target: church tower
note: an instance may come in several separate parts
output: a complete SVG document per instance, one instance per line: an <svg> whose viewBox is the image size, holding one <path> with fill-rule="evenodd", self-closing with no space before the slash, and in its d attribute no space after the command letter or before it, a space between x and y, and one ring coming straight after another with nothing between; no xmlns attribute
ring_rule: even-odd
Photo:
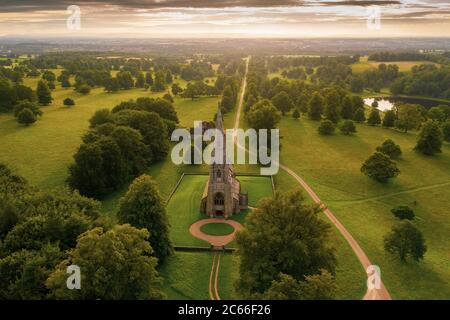
<svg viewBox="0 0 450 320"><path fill-rule="evenodd" d="M248 195L241 193L241 187L240 182L236 177L233 166L226 161L226 136L223 127L223 121L221 111L219 106L216 117L216 129L220 130L223 138L223 159L222 163L213 163L210 167L209 178L203 194L200 208L201 212L211 217L221 217L228 218L244 209L248 209Z"/></svg>

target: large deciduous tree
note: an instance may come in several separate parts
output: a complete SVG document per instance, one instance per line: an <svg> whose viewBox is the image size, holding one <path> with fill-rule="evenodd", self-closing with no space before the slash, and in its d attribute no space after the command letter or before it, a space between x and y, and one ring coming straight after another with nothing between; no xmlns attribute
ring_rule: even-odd
<svg viewBox="0 0 450 320"><path fill-rule="evenodd" d="M441 151L443 137L442 132L437 122L429 120L423 126L419 134L418 138L417 143L414 149L426 155L433 155L436 153L440 153Z"/></svg>
<svg viewBox="0 0 450 320"><path fill-rule="evenodd" d="M160 299L165 297L160 288L161 280L156 270L157 259L151 256L153 251L148 241L149 233L144 229L139 230L129 225L118 225L106 232L101 228L96 228L84 233L78 238L76 247L70 251L67 259L63 261L49 277L45 284L50 291L50 297L57 299L73 299L94 300L98 299L111 300L135 300ZM70 264L80 266L81 276L81 290L67 290L67 268Z"/></svg>
<svg viewBox="0 0 450 320"><path fill-rule="evenodd" d="M379 152L376 152L364 162L361 168L361 172L373 179L379 182L385 183L391 178L396 177L400 172L395 162L391 160L389 156Z"/></svg>
<svg viewBox="0 0 450 320"><path fill-rule="evenodd" d="M306 276L319 275L322 268L333 274L336 266L336 259L332 249L327 245L330 226L318 217L318 208L304 203L304 200L300 192L291 192L289 193L278 193L272 198L266 198L260 202L258 210L251 213L248 217L246 229L237 234L238 253L240 257L240 275L237 285L238 292L245 298L258 298L265 294L272 285L273 281L279 281L280 273L288 275L297 281L304 282Z"/></svg>
<svg viewBox="0 0 450 320"><path fill-rule="evenodd" d="M46 81L42 80L41 79L38 83L36 93L38 98L38 102L42 105L44 106L49 105L52 101L53 99L51 95L51 92L48 85Z"/></svg>
<svg viewBox="0 0 450 320"><path fill-rule="evenodd" d="M409 256L416 261L423 259L424 255L427 250L427 246L425 245L425 241L421 232L409 221L405 220L393 226L391 230L384 238L384 247L386 251L399 257L401 261L406 261Z"/></svg>
<svg viewBox="0 0 450 320"><path fill-rule="evenodd" d="M169 236L169 224L164 204L155 181L149 175L142 175L134 180L125 196L120 200L120 208L117 215L120 223L125 224L127 223L137 228L146 228L150 233L150 243L156 256L160 262L164 261L172 252L172 248Z"/></svg>
<svg viewBox="0 0 450 320"><path fill-rule="evenodd" d="M250 126L256 130L263 129L268 129L268 130L276 128L276 124L277 125L281 118L279 112L273 105L269 100L264 99L253 105L250 110L247 114L247 118Z"/></svg>

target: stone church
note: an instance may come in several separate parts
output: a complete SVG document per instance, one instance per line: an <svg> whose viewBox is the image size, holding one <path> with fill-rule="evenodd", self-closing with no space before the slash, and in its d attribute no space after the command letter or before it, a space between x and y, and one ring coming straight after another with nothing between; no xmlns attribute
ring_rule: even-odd
<svg viewBox="0 0 450 320"><path fill-rule="evenodd" d="M227 163L227 161L223 161L223 164L219 164L213 163L210 168L209 178L204 191L200 208L201 212L212 218L219 217L228 218L235 214L239 213L240 211L248 208L248 195L244 193L241 193L241 185L239 180L237 179L232 165ZM223 156L226 160L226 136L223 128L222 115L219 107L216 118L216 128L219 129L223 136Z"/></svg>

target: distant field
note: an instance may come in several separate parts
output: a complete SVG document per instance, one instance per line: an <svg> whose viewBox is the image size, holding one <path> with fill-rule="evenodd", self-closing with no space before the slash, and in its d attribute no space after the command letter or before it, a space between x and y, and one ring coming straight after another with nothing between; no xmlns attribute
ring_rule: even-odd
<svg viewBox="0 0 450 320"><path fill-rule="evenodd" d="M411 70L414 66L424 64L434 64L434 63L427 61L403 61L385 62L365 61L361 61L351 65L351 67L353 72L356 73L361 73L368 70L373 70L378 68L378 65L382 64L391 65L389 64L394 64L398 66L400 72L407 72Z"/></svg>
<svg viewBox="0 0 450 320"><path fill-rule="evenodd" d="M304 118L299 121L286 117L281 122L280 129L283 140L283 150L281 161L303 177L331 209L337 217L352 234L366 252L373 263L381 267L382 278L394 299L448 299L450 295L449 283L450 275L450 253L448 249L448 236L450 232L450 202L446 200L450 198L450 144L444 145L442 154L432 157L423 156L413 151L416 138L415 133L404 134L393 130L357 124L358 133L353 136L345 136L338 133L332 136L320 136L317 132L318 123ZM417 216L415 223L424 234L428 248L424 261L419 263L410 262L403 264L383 250L383 237L397 221L390 212L391 208L399 205L408 205L414 209ZM397 162L401 172L397 178L385 185L374 182L360 173L360 167L363 161L374 152L376 147L389 137L400 145L403 151L403 157ZM281 174L276 180L286 188L290 180ZM348 273L351 268L346 268L346 273L341 275L353 282ZM338 258L340 267L348 263L346 259ZM350 282L341 281L344 287ZM340 248L339 242L333 244Z"/></svg>

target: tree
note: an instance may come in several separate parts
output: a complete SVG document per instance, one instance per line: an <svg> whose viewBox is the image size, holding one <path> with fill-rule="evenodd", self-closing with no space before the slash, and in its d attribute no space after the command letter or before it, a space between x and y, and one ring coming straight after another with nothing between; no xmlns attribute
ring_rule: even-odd
<svg viewBox="0 0 450 320"><path fill-rule="evenodd" d="M448 121L442 124L443 139L448 142L450 142L450 121Z"/></svg>
<svg viewBox="0 0 450 320"><path fill-rule="evenodd" d="M443 139L443 135L439 126L436 122L429 120L423 126L419 134L416 146L415 146L414 150L419 151L426 155L433 155L441 152L442 143Z"/></svg>
<svg viewBox="0 0 450 320"><path fill-rule="evenodd" d="M43 79L48 82L54 82L56 80L56 76L52 71L46 70L42 75L42 79Z"/></svg>
<svg viewBox="0 0 450 320"><path fill-rule="evenodd" d="M292 114L292 117L297 120L298 119L300 118L300 113L298 109L296 108L295 108Z"/></svg>
<svg viewBox="0 0 450 320"><path fill-rule="evenodd" d="M162 118L157 113L153 112L130 110L123 110L113 115L115 123L119 125L128 126L137 130L140 132L143 138L143 142L147 145L152 155L154 161L158 161L164 159L167 155L169 151L169 145L167 127Z"/></svg>
<svg viewBox="0 0 450 320"><path fill-rule="evenodd" d="M120 223L123 224L127 223L137 228L145 228L150 232L150 236L149 240L155 255L161 264L173 251L169 235L169 224L164 204L155 181L149 175L142 175L134 180L125 196L120 201L120 207L117 215Z"/></svg>
<svg viewBox="0 0 450 320"><path fill-rule="evenodd" d="M120 88L126 90L131 89L134 85L134 80L131 73L128 71L121 71L117 73L116 77Z"/></svg>
<svg viewBox="0 0 450 320"><path fill-rule="evenodd" d="M364 108L357 108L353 116L353 120L360 123L363 122L365 122L366 118L365 116L365 112Z"/></svg>
<svg viewBox="0 0 450 320"><path fill-rule="evenodd" d="M299 191L284 193L276 193L274 197L263 199L258 206L258 210L254 211L248 215L246 229L238 233L236 238L241 265L239 271L240 275L237 285L238 292L245 298L251 298L259 294L264 294L271 286L273 281L279 279L280 273L288 275L297 281L304 281L306 276L319 275L322 268L333 274L336 266L336 260L333 250L327 245L331 226L318 217L318 207L305 204L304 199Z"/></svg>
<svg viewBox="0 0 450 320"><path fill-rule="evenodd" d="M326 98L324 114L325 118L333 122L333 123L337 123L339 119L340 107L340 97L337 91L336 90L332 90L327 94Z"/></svg>
<svg viewBox="0 0 450 320"><path fill-rule="evenodd" d="M390 232L384 236L384 247L386 251L392 254L398 255L401 261L405 261L409 257L416 261L423 259L424 255L427 250L427 246L425 245L425 241L421 232L409 221L405 220L393 226Z"/></svg>
<svg viewBox="0 0 450 320"><path fill-rule="evenodd" d="M51 103L53 99L51 95L51 92L46 81L42 80L41 79L38 83L36 93L40 104L45 106L50 104Z"/></svg>
<svg viewBox="0 0 450 320"><path fill-rule="evenodd" d="M350 90L355 93L359 93L363 92L364 88L364 80L360 77L352 77L350 81Z"/></svg>
<svg viewBox="0 0 450 320"><path fill-rule="evenodd" d="M57 299L76 299L93 300L100 299L111 300L160 299L165 297L160 288L161 280L156 270L157 259L151 256L153 250L148 242L149 232L144 229L139 230L129 225L118 225L106 232L101 228L95 228L81 235L78 239L76 247L69 252L68 258L59 264L55 271L51 274L46 282L46 286L50 291L50 298ZM67 290L67 269L68 265L78 265L81 270L81 276L82 290Z"/></svg>
<svg viewBox="0 0 450 320"><path fill-rule="evenodd" d="M169 101L171 103L175 102L174 101L174 99L170 93L166 93L163 97L163 99Z"/></svg>
<svg viewBox="0 0 450 320"><path fill-rule="evenodd" d="M297 281L292 276L280 273L279 279L273 281L271 286L267 291L263 298L270 300L331 300L334 298L337 288L333 275L329 272L322 269L320 274L317 274L305 277L305 281Z"/></svg>
<svg viewBox="0 0 450 320"><path fill-rule="evenodd" d="M183 92L183 90L178 83L174 83L171 88L172 94L176 96L177 95Z"/></svg>
<svg viewBox="0 0 450 320"><path fill-rule="evenodd" d="M291 99L288 94L284 91L282 91L276 95L271 99L272 103L282 114L283 115L287 112L293 108L293 103Z"/></svg>
<svg viewBox="0 0 450 320"><path fill-rule="evenodd" d="M106 81L105 86L105 91L110 92L115 92L119 91L120 87L120 84L117 78L110 78Z"/></svg>
<svg viewBox="0 0 450 320"><path fill-rule="evenodd" d="M144 88L145 82L144 74L141 72L140 71L137 75L135 85L136 88Z"/></svg>
<svg viewBox="0 0 450 320"><path fill-rule="evenodd" d="M153 84L153 79L152 72L150 71L148 71L145 76L146 85L147 83L150 86L154 85Z"/></svg>
<svg viewBox="0 0 450 320"><path fill-rule="evenodd" d="M379 110L376 108L372 107L371 111L367 120L367 123L370 125L378 125L381 123L381 119Z"/></svg>
<svg viewBox="0 0 450 320"><path fill-rule="evenodd" d="M186 98L190 98L192 101L200 95L199 87L197 85L190 83L188 83L186 89L183 91L182 96L182 97Z"/></svg>
<svg viewBox="0 0 450 320"><path fill-rule="evenodd" d="M385 127L394 127L396 119L396 115L394 111L393 110L390 110L386 111L382 122L382 126Z"/></svg>
<svg viewBox="0 0 450 320"><path fill-rule="evenodd" d="M419 126L423 119L421 107L417 105L408 104L404 104L397 107L397 121L395 122L395 126L400 129L407 133L408 130L415 129Z"/></svg>
<svg viewBox="0 0 450 320"><path fill-rule="evenodd" d="M25 109L27 109L31 110L36 117L38 116L42 116L43 113L37 104L33 102L27 101L29 100L23 100L25 101L20 101L15 105L13 110L14 112L14 116L17 117L18 117L19 113Z"/></svg>
<svg viewBox="0 0 450 320"><path fill-rule="evenodd" d="M406 206L399 206L397 207L396 207L391 210L392 214L401 220L405 220L403 219L409 220L413 220L415 216L414 212L410 207Z"/></svg>
<svg viewBox="0 0 450 320"><path fill-rule="evenodd" d="M442 109L442 108L438 106L439 107L434 107L430 108L427 112L427 117L432 120L440 122L444 122L446 119L446 115Z"/></svg>
<svg viewBox="0 0 450 320"><path fill-rule="evenodd" d="M315 92L312 96L309 102L308 107L308 116L313 120L320 120L321 118L323 108L324 100L322 96L317 92Z"/></svg>
<svg viewBox="0 0 450 320"><path fill-rule="evenodd" d="M77 92L84 95L88 95L90 93L91 89L91 87L87 84L82 84L78 86L77 85L76 90Z"/></svg>
<svg viewBox="0 0 450 320"><path fill-rule="evenodd" d="M172 74L170 70L167 70L165 77L165 83L167 84L171 84L173 82L173 78Z"/></svg>
<svg viewBox="0 0 450 320"><path fill-rule="evenodd" d="M340 132L346 135L349 135L356 132L356 127L353 121L351 120L344 120L340 126L339 125Z"/></svg>
<svg viewBox="0 0 450 320"><path fill-rule="evenodd" d="M99 125L106 123L113 122L113 116L110 110L105 108L96 111L89 121L90 123L90 127L93 128Z"/></svg>
<svg viewBox="0 0 450 320"><path fill-rule="evenodd" d="M64 98L63 104L66 106L73 106L75 105L75 101L74 100L70 98L66 98L65 100Z"/></svg>
<svg viewBox="0 0 450 320"><path fill-rule="evenodd" d="M37 120L35 115L32 110L31 110L27 108L24 109L18 113L17 118L19 124L23 124L27 126L36 122Z"/></svg>
<svg viewBox="0 0 450 320"><path fill-rule="evenodd" d="M19 221L19 214L17 208L10 202L4 201L0 201L0 239L3 239L8 233Z"/></svg>
<svg viewBox="0 0 450 320"><path fill-rule="evenodd" d="M12 89L14 90L13 94L17 101L18 101L26 100L30 102L34 102L38 99L34 91L29 87L19 84L15 84Z"/></svg>
<svg viewBox="0 0 450 320"><path fill-rule="evenodd" d="M46 298L48 291L45 286L45 281L54 269L63 258L63 254L56 245L46 245L38 250L22 250L14 252L0 259L0 280L2 284L0 287L0 299L5 300L38 300Z"/></svg>
<svg viewBox="0 0 450 320"><path fill-rule="evenodd" d="M247 114L247 118L249 123L252 128L256 130L263 129L275 129L277 125L281 118L279 112L273 105L269 100L264 99L252 106L250 110Z"/></svg>
<svg viewBox="0 0 450 320"><path fill-rule="evenodd" d="M323 135L330 135L334 133L335 129L335 125L329 120L322 120L319 127L318 128L318 132Z"/></svg>
<svg viewBox="0 0 450 320"><path fill-rule="evenodd" d="M402 153L400 146L396 144L393 140L389 139L388 139L383 142L383 144L377 147L376 150L388 156L393 159L399 157Z"/></svg>
<svg viewBox="0 0 450 320"><path fill-rule="evenodd" d="M396 177L400 172L395 162L391 160L388 156L380 152L376 152L366 160L363 164L361 168L361 172L373 179L379 182L383 183L387 182L391 178Z"/></svg>
<svg viewBox="0 0 450 320"><path fill-rule="evenodd" d="M152 91L157 92L161 92L165 90L166 89L165 76L164 72L161 70L160 70L155 73L155 77L154 82L151 88Z"/></svg>
<svg viewBox="0 0 450 320"><path fill-rule="evenodd" d="M69 168L68 184L72 189L77 190L83 195L91 197L101 197L107 193L106 183L103 171L103 162L102 151L99 145L95 143L88 143L86 144L82 144L77 152L74 156L74 163Z"/></svg>
<svg viewBox="0 0 450 320"><path fill-rule="evenodd" d="M346 95L343 100L342 102L341 117L344 119L352 119L352 117L354 113L353 103L349 95Z"/></svg>

